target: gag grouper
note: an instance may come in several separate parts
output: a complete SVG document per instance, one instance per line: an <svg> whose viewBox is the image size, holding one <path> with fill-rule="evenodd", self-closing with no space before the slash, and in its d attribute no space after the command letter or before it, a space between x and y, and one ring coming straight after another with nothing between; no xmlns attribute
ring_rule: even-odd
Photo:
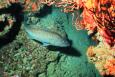
<svg viewBox="0 0 115 77"><path fill-rule="evenodd" d="M66 47L70 46L69 42L68 42L67 38L65 38L58 34L58 33L47 30L41 29L32 28L30 25L24 25L24 27L27 33L30 38L31 39L41 42L44 46L48 46L49 45L61 47Z"/></svg>

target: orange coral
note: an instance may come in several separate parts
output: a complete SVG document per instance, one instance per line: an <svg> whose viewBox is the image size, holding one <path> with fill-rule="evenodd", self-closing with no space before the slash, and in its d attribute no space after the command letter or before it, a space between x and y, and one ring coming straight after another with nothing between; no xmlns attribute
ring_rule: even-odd
<svg viewBox="0 0 115 77"><path fill-rule="evenodd" d="M32 11L36 11L37 9L37 5L38 4L34 3L32 5Z"/></svg>
<svg viewBox="0 0 115 77"><path fill-rule="evenodd" d="M115 44L115 40L114 42L115 38L115 22L114 24L115 17L115 13L114 8L115 10L115 3L114 5L115 1L113 0L95 0L95 2L91 0L87 0L87 1L84 5L84 10L82 14L83 20L81 20L81 24L84 25L83 28L85 25L85 29L92 32L97 29L97 32L98 30L100 36L103 38L103 42L107 44L111 47L113 46L114 48Z"/></svg>
<svg viewBox="0 0 115 77"><path fill-rule="evenodd" d="M95 55L94 51L93 50L94 47L92 46L90 46L87 51L87 55L90 57L94 57Z"/></svg>
<svg viewBox="0 0 115 77"><path fill-rule="evenodd" d="M106 74L109 75L114 75L115 77L115 59L109 59L111 60L107 60L105 65L104 66L106 70L107 68Z"/></svg>
<svg viewBox="0 0 115 77"><path fill-rule="evenodd" d="M83 20L78 20L78 18L76 18L76 23L75 21L76 28L78 28L85 29L89 31L89 33L93 33L96 29L99 34L99 36L101 36L103 40L104 41L100 41L106 43L107 45L111 47L115 47L115 21L114 23L115 19L115 0L72 0L74 1L70 0L62 0L59 2L54 3L59 7L63 7L64 8L64 12L74 12L74 11L79 9L82 8L83 10L82 15L81 13L82 19ZM81 25L78 25L79 24Z"/></svg>
<svg viewBox="0 0 115 77"><path fill-rule="evenodd" d="M114 50L110 49L105 47L103 43L99 43L96 47L92 46L89 47L87 51L87 55L90 62L94 63L96 68L99 70L100 74L104 76L107 75L111 75L115 76L115 56L114 58L115 54ZM91 55L94 54L96 55Z"/></svg>
<svg viewBox="0 0 115 77"><path fill-rule="evenodd" d="M114 9L115 5L112 5L112 1L111 0L107 0L105 1L100 1L98 7L99 5L99 9L97 8L96 7L97 11L95 11L93 10L94 13L97 13L93 15L94 19L97 24L97 29L99 33L102 37L104 40L104 42L111 46L114 46L115 44L114 39L115 41L115 36L114 38L115 34L114 36L115 32L115 23L114 22L115 18L114 20L115 16L113 16L113 11L109 9L111 8L112 6L114 10L115 8ZM110 12L112 11L112 13ZM113 40L113 44L112 42Z"/></svg>

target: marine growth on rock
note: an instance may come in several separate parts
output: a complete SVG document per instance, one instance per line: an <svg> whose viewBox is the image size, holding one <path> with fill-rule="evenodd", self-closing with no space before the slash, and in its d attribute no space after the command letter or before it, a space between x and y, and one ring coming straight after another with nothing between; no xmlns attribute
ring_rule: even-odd
<svg viewBox="0 0 115 77"><path fill-rule="evenodd" d="M92 37L94 41L98 41L97 45L96 46L92 46L88 48L87 55L90 60L94 63L99 71L102 75L113 75L115 76L115 56L115 52L114 54L115 48L115 0L0 0L0 10L3 10L1 9L9 7L13 4L15 4L20 3L23 8L22 12L33 12L31 13L39 12L40 8L41 10L44 5L50 6L54 6L57 7L62 8L62 12L69 13L71 13L72 17L73 26L75 26L76 30L86 30L88 31L88 35ZM12 24L12 21L15 22L15 20L6 18L4 17L8 14L4 14L6 15L3 17L0 17L0 22L1 24L7 21L7 24L1 26L0 28L1 32L5 30L6 26ZM10 13L14 13L13 11ZM4 19L6 20L3 20Z"/></svg>

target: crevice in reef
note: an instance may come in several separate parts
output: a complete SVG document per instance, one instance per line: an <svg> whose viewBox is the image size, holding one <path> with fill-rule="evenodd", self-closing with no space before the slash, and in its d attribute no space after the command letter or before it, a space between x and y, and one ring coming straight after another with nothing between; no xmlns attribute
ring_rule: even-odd
<svg viewBox="0 0 115 77"><path fill-rule="evenodd" d="M1 8L0 10L0 14L9 14L14 17L15 21L14 21L12 26L10 30L8 31L10 32L8 32L4 35L0 37L0 47L1 47L11 42L15 39L17 34L19 33L21 25L22 25L23 17L23 11L22 13L23 8L21 4L19 3L12 3L11 6L10 6L7 8Z"/></svg>

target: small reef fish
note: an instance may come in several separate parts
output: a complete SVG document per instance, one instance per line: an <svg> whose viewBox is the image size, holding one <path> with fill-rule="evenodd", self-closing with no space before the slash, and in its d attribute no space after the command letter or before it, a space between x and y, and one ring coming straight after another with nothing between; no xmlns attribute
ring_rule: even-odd
<svg viewBox="0 0 115 77"><path fill-rule="evenodd" d="M24 26L25 30L30 38L31 39L35 40L42 43L44 47L45 46L49 46L49 45L53 46L62 47L66 47L70 46L70 44L68 40L66 39L68 38L65 38L58 34L58 33L47 30L41 29L32 28L30 25L25 24Z"/></svg>

